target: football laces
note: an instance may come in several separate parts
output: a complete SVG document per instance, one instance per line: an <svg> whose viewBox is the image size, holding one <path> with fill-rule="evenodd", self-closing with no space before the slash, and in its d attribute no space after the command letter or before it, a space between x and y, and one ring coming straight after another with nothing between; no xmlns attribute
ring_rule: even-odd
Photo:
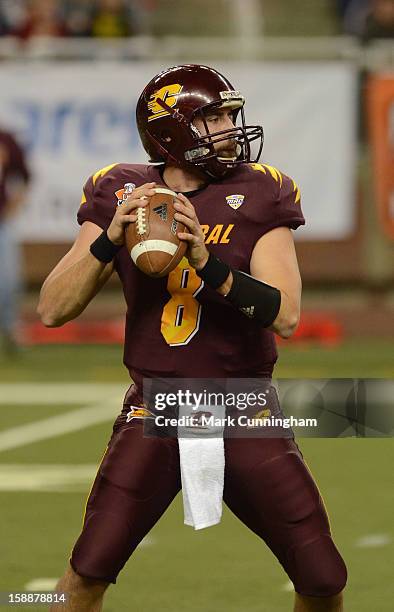
<svg viewBox="0 0 394 612"><path fill-rule="evenodd" d="M146 208L144 207L139 207L136 212L137 218L136 223L137 231L138 235L143 235L146 231L147 227L146 218Z"/></svg>

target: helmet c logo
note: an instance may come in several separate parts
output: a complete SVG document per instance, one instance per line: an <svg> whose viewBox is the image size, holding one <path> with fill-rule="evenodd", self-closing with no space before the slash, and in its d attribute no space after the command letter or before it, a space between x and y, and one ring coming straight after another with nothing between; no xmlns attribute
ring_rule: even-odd
<svg viewBox="0 0 394 612"><path fill-rule="evenodd" d="M182 90L183 86L179 84L174 84L170 85L166 85L151 95L150 101L148 103L148 108L151 114L148 117L148 122L171 114L161 106L158 100L162 100L168 106L172 108L176 105L178 97Z"/></svg>

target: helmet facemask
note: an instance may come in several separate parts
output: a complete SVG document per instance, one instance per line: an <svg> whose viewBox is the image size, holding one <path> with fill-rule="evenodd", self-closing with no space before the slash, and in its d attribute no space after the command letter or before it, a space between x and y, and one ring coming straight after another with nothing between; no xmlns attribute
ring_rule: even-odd
<svg viewBox="0 0 394 612"><path fill-rule="evenodd" d="M236 106L228 103L213 103L194 111L193 122L197 117L202 121L206 133L202 135L193 123L189 125L194 137L193 146L185 151L185 160L194 166L198 167L213 178L221 178L237 168L240 164L254 162L259 159L263 145L263 129L259 126L246 126L243 103ZM206 118L214 109L232 108L234 127L210 133ZM217 150L217 145L225 141L234 143L234 157L221 155L221 149ZM257 140L257 153L252 157L251 144ZM239 115L242 123L237 127L236 122Z"/></svg>
<svg viewBox="0 0 394 612"><path fill-rule="evenodd" d="M220 179L234 171L240 164L257 162L261 154L263 143L263 130L261 126L246 126L244 108L244 98L237 92L229 92L225 91L220 94L237 94L237 101L217 101L201 107L194 112L191 121L187 122L184 117L180 117L178 112L171 109L172 118L179 122L178 128L184 130L186 126L191 137L191 146L185 150L184 157L186 165L198 168L212 178ZM233 120L235 127L210 133L206 117L216 109L233 108ZM220 150L216 149L217 144L230 140L235 142L234 157L220 156ZM193 122L197 118L201 119L205 129L206 134L201 134ZM251 145L253 141L257 141L257 153L252 158ZM241 123L238 127L235 124L240 115ZM171 143L169 143L169 152L171 157ZM180 166L184 164L178 162Z"/></svg>

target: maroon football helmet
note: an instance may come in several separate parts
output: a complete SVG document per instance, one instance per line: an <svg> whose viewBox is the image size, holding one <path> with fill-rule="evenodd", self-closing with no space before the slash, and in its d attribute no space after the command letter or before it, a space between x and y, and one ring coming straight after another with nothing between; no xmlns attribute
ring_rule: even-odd
<svg viewBox="0 0 394 612"><path fill-rule="evenodd" d="M153 78L144 89L138 101L136 111L138 129L142 143L152 163L174 163L182 167L197 167L212 178L218 179L227 175L241 163L258 161L263 145L263 130L261 126L249 126L245 125L244 106L245 99L239 91L235 91L227 79L215 70L206 66L189 64L173 67L162 72ZM209 133L205 115L218 108L228 108L232 110L234 126L240 117L240 125L230 129ZM215 151L214 143L232 140L236 143L234 157L221 157L219 152ZM207 134L203 136L193 124L193 120L198 117L203 121ZM250 142L256 141L257 154L252 159Z"/></svg>

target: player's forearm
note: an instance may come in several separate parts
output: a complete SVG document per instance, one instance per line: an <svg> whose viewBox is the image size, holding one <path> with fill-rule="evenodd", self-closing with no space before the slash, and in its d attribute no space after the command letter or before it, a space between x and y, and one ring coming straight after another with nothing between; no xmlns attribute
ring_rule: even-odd
<svg viewBox="0 0 394 612"><path fill-rule="evenodd" d="M269 329L277 334L283 339L287 339L292 336L298 326L300 315L299 309L294 300L293 300L281 289L281 303L279 313Z"/></svg>
<svg viewBox="0 0 394 612"><path fill-rule="evenodd" d="M44 325L51 327L60 326L78 316L100 289L106 279L105 271L106 265L95 258L89 251L85 256L65 270L52 277L48 277L41 290L37 311Z"/></svg>
<svg viewBox="0 0 394 612"><path fill-rule="evenodd" d="M284 291L243 272L231 269L227 264L210 254L202 267L196 266L197 273L206 283L227 299L236 308L241 311L243 315L253 319L264 327L268 328L284 338L289 338L297 327L299 319L299 300L293 298Z"/></svg>

